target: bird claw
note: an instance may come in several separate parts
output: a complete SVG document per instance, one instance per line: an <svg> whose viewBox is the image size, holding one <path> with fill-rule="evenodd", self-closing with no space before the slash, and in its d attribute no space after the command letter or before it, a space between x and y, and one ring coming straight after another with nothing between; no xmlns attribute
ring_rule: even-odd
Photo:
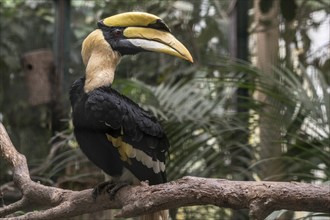
<svg viewBox="0 0 330 220"><path fill-rule="evenodd" d="M92 196L95 201L96 199L96 198L104 192L107 187L109 187L109 185L114 185L113 181L107 181L100 183L95 186L92 192Z"/></svg>
<svg viewBox="0 0 330 220"><path fill-rule="evenodd" d="M112 181L105 181L107 182L103 182L94 187L93 191L92 192L92 196L94 200L100 195L105 192L109 194L109 196L110 200L114 200L115 196L116 193L122 188L130 184L127 182L118 182L116 183Z"/></svg>
<svg viewBox="0 0 330 220"><path fill-rule="evenodd" d="M109 195L110 200L114 200L115 194L122 188L130 184L127 182L119 182L115 184L114 183L113 187L110 188L110 187L106 189L106 191Z"/></svg>

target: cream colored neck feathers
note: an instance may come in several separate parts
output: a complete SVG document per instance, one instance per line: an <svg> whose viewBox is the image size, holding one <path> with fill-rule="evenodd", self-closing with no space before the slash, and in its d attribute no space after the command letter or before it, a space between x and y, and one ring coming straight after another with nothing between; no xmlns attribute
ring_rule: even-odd
<svg viewBox="0 0 330 220"><path fill-rule="evenodd" d="M91 91L99 87L104 86L108 86L112 84L114 77L116 67L120 61L121 55L117 52L112 50L111 46L106 41L101 30L97 29L88 35L88 36L84 41L82 45L82 50L81 52L84 64L86 65L86 76L84 90L86 93Z"/></svg>

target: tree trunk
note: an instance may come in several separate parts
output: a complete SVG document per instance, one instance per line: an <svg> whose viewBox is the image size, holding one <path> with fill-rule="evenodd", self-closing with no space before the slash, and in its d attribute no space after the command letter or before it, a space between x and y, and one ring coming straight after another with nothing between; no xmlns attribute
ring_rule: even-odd
<svg viewBox="0 0 330 220"><path fill-rule="evenodd" d="M280 116L279 108L275 101L264 94L258 93L257 96L257 100L264 104L263 108L260 114L259 122L260 136L260 159L266 161L261 164L260 177L267 180L280 180L283 173L283 167L280 160L277 158L281 156L281 147ZM266 83L271 86L270 77L273 73L272 67L277 64L278 57L279 25L278 17L279 13L279 0L254 0L255 18L257 25L257 64L264 76L261 83Z"/></svg>

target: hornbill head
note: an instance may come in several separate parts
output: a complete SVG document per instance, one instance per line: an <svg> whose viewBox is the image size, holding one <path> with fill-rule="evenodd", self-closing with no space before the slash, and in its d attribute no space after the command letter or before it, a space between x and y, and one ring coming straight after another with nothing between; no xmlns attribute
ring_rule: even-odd
<svg viewBox="0 0 330 220"><path fill-rule="evenodd" d="M121 55L130 54L135 54L139 52L146 51L162 52L168 54L182 58L187 60L193 62L192 56L182 43L177 40L170 32L170 30L163 20L156 16L151 14L140 12L128 12L109 17L98 22L98 27L102 30L105 40L111 45L112 49L118 51Z"/></svg>
<svg viewBox="0 0 330 220"><path fill-rule="evenodd" d="M84 41L82 47L82 57L86 67L86 74L85 93L94 89L94 88L112 83L114 76L114 71L120 60L121 56L125 55L134 54L145 51L160 52L175 56L193 62L193 58L185 46L172 35L168 27L161 18L151 14L142 12L128 12L126 13L118 14L99 21L98 24L99 29L92 32Z"/></svg>

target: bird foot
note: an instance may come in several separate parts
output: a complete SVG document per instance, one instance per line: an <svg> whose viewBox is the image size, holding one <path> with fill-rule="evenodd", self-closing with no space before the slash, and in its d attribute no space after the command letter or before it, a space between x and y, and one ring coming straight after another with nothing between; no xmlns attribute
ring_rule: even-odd
<svg viewBox="0 0 330 220"><path fill-rule="evenodd" d="M100 183L95 186L92 192L92 196L94 200L105 191L105 188L112 184L114 184L113 181L106 181L101 183Z"/></svg>
<svg viewBox="0 0 330 220"><path fill-rule="evenodd" d="M127 182L118 182L116 183L112 181L107 181L99 184L94 187L92 194L93 199L96 200L96 198L100 195L105 192L109 194L109 196L110 200L114 200L115 196L116 193L122 188L130 184Z"/></svg>

